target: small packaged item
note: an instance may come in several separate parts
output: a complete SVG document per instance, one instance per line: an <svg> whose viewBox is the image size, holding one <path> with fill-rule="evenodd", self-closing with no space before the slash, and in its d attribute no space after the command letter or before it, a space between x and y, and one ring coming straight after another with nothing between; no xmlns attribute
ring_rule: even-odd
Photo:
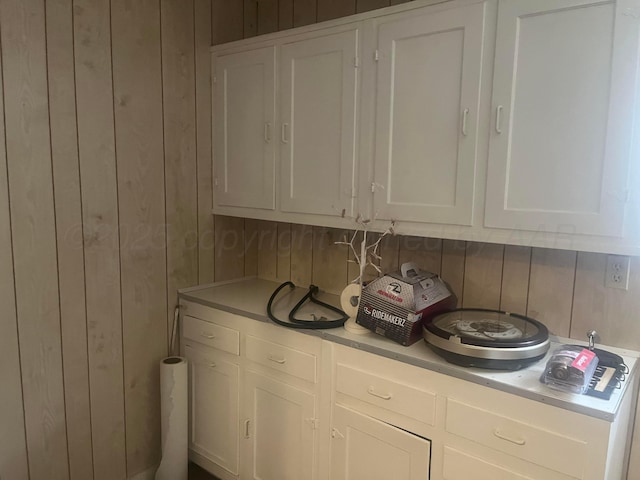
<svg viewBox="0 0 640 480"><path fill-rule="evenodd" d="M554 351L546 366L540 381L554 389L575 393L582 394L588 390L591 380L598 365L599 361L598 357L594 351L577 345L563 345Z"/></svg>

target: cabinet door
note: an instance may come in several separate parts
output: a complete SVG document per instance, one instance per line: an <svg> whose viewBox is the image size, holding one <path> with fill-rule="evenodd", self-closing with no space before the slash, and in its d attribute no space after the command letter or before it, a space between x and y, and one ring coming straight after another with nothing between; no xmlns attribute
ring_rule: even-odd
<svg viewBox="0 0 640 480"><path fill-rule="evenodd" d="M486 226L539 231L619 236L623 233L633 117L634 86L638 64L638 18L640 3L636 0L603 1L587 0L506 0L499 3L493 94L494 115L491 135L487 185Z"/></svg>
<svg viewBox="0 0 640 480"><path fill-rule="evenodd" d="M242 478L257 480L288 480L315 479L314 458L316 450L316 441L315 398L312 394L257 373L248 371L246 376L244 437L245 441L243 469Z"/></svg>
<svg viewBox="0 0 640 480"><path fill-rule="evenodd" d="M275 121L275 46L254 50L214 57L214 97L213 101L214 145L214 200L216 205L275 209L274 169L275 165L274 133Z"/></svg>
<svg viewBox="0 0 640 480"><path fill-rule="evenodd" d="M478 112L485 9L484 3L416 17L412 11L409 17L382 24L378 32L378 53L375 173L375 189L374 204L377 218L465 225L471 225L476 165Z"/></svg>
<svg viewBox="0 0 640 480"><path fill-rule="evenodd" d="M189 361L190 415L190 438L189 445L191 449L235 475L238 471L239 437L239 366L226 360L212 349L205 347L194 347L187 344L184 349L185 355Z"/></svg>
<svg viewBox="0 0 640 480"><path fill-rule="evenodd" d="M281 114L281 209L286 212L293 212L332 215L353 215L355 193L354 178L356 147L355 125L357 89L358 84L356 62L358 43L358 30L349 30L296 41L282 46L280 70Z"/></svg>
<svg viewBox="0 0 640 480"><path fill-rule="evenodd" d="M427 440L339 405L335 405L332 430L331 480L338 480L425 480L429 478L430 455L430 442Z"/></svg>

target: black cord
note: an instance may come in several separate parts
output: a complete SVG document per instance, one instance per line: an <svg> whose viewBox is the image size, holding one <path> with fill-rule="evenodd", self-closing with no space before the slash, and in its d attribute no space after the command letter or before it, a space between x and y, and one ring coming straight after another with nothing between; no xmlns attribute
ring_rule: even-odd
<svg viewBox="0 0 640 480"><path fill-rule="evenodd" d="M318 293L318 287L311 284L308 291L305 295L294 307L289 314L289 322L276 318L272 311L272 304L275 298L281 290L287 286L294 290L295 286L292 282L288 281L280 285L272 294L267 305L267 313L269 318L275 323L289 328L306 329L321 329L334 328L343 326L346 321L349 317L345 312L333 306L314 298L314 294ZM299 309L307 300L309 300L342 316L336 320L303 320L295 318L295 314Z"/></svg>

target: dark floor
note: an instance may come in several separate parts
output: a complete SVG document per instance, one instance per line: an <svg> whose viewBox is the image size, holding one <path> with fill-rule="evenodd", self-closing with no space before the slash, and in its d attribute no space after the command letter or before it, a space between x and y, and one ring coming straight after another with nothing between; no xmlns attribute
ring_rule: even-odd
<svg viewBox="0 0 640 480"><path fill-rule="evenodd" d="M201 468L197 465L193 463L189 463L189 480L218 480L217 477L210 474Z"/></svg>

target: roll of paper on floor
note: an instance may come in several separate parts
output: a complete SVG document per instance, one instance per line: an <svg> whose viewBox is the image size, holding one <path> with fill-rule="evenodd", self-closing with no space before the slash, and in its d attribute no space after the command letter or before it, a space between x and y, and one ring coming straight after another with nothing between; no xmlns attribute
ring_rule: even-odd
<svg viewBox="0 0 640 480"><path fill-rule="evenodd" d="M180 357L168 357L162 360L160 367L161 401L162 460L155 476L155 480L188 480L188 368L187 359Z"/></svg>

